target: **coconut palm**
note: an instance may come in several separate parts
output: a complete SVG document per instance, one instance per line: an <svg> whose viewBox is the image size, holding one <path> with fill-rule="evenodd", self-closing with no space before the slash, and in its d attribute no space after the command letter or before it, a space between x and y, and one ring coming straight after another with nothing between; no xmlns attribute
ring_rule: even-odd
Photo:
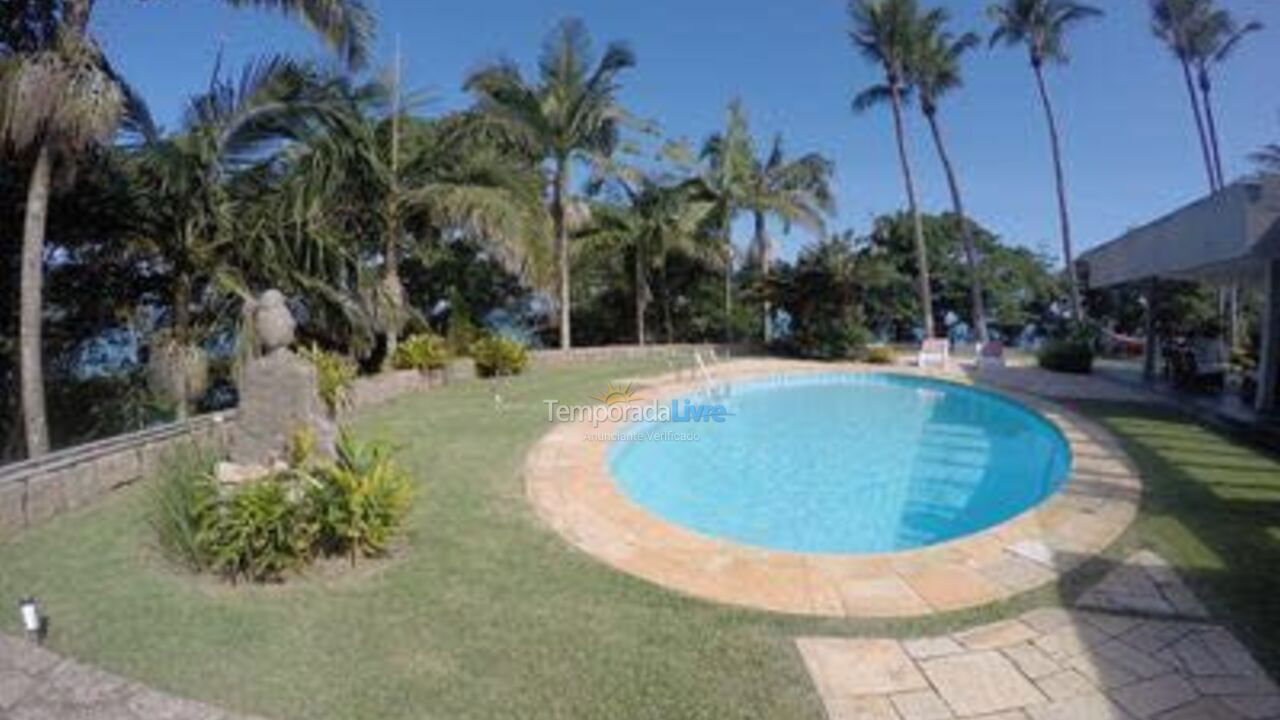
<svg viewBox="0 0 1280 720"><path fill-rule="evenodd" d="M215 74L207 91L190 99L180 131L164 138L150 132L130 158L137 179L136 190L141 196L137 242L156 255L170 280L170 322L163 346L151 348L179 361L179 367L167 369L175 381L178 417L185 417L187 409L186 362L197 354L195 347L199 339L192 312L217 296L243 289L241 266L252 264L243 258L247 248L236 239L234 220L239 209L231 187L236 172L259 160L265 149L300 136L300 129L317 110L321 98L313 97L317 84L309 70L277 55L248 65L234 82Z"/></svg>
<svg viewBox="0 0 1280 720"><path fill-rule="evenodd" d="M977 34L967 33L957 37L942 31L940 22L947 17L943 14L934 16L935 22L925 23L925 33L908 66L909 81L919 95L920 108L928 123L937 153L947 180L954 212L959 221L962 243L970 273L970 284L972 319L980 341L985 343L989 339L987 326L981 268L971 225L967 219L957 174L945 145L938 116L938 101L945 94L961 86L960 57L979 42Z"/></svg>
<svg viewBox="0 0 1280 720"><path fill-rule="evenodd" d="M790 161L785 154L781 134L774 137L768 156L755 159L748 177L746 202L755 222L751 253L759 265L762 276L767 281L774 252L773 237L768 233L767 220L771 217L781 220L788 229L792 223L802 225L821 238L825 233L824 216L834 212L834 198L830 182L835 165L820 153L810 153ZM766 298L763 304L763 335L765 343L772 341L772 308Z"/></svg>
<svg viewBox="0 0 1280 720"><path fill-rule="evenodd" d="M0 142L32 159L23 232L20 302L20 366L24 429L28 455L34 457L48 452L48 437L44 397L42 359L43 256L49 194L56 164L71 168L78 153L110 140L129 106L129 94L116 79L87 29L95 0L63 0L62 4L40 0L12 0L5 9L8 18L30 22L4 24L0 41ZM361 61L373 24L361 0L225 0L233 7L252 6L279 10L302 19L353 64Z"/></svg>
<svg viewBox="0 0 1280 720"><path fill-rule="evenodd" d="M744 110L740 101L734 99L728 107L725 130L711 136L704 142L701 153L704 165L698 179L699 197L711 206L705 218L710 233L717 238L724 279L724 342L731 342L733 338L733 278L735 250L732 238L732 224L737 215L749 207L750 183L755 169L756 157Z"/></svg>
<svg viewBox="0 0 1280 720"><path fill-rule="evenodd" d="M1280 173L1280 143L1273 143L1266 146L1257 152L1251 155L1251 159L1261 167L1265 172Z"/></svg>
<svg viewBox="0 0 1280 720"><path fill-rule="evenodd" d="M399 270L404 257L419 254L433 242L462 235L478 239L489 253L513 271L537 277L547 233L538 177L527 167L473 137L475 118L464 114L429 119L407 115L393 85L376 82L357 87L338 79L332 83L336 98L321 124L290 159L285 195L279 200L288 210L282 237L297 228L335 248L345 245L348 252L377 259L380 268L376 282L359 281L350 291L332 297L353 327L369 329L384 338L386 359L394 355L397 338L410 314ZM358 338L358 350L368 349L371 338Z"/></svg>
<svg viewBox="0 0 1280 720"><path fill-rule="evenodd" d="M1084 319L1073 252L1064 167L1057 121L1044 76L1045 62L1065 64L1069 57L1066 48L1066 31L1080 22L1104 14L1098 8L1070 0L1006 0L989 8L989 13L996 25L990 39L990 44L1022 45L1026 47L1048 126L1054 168L1064 262L1070 295L1072 318L1079 321Z"/></svg>
<svg viewBox="0 0 1280 720"><path fill-rule="evenodd" d="M937 22L937 11L923 15L916 0L850 0L848 6L852 26L849 33L854 46L867 60L878 65L884 73L883 82L861 92L853 102L854 112L862 112L887 100L891 106L897 151L915 236L918 271L917 285L921 310L922 330L925 338L932 338L935 333L928 261L903 118L903 108L909 88L908 68L928 25Z"/></svg>
<svg viewBox="0 0 1280 720"><path fill-rule="evenodd" d="M697 199L687 183L677 183L649 174L636 174L628 178L616 177L612 182L619 190L625 201L625 205L604 204L593 209L591 224L579 234L586 242L599 243L615 251L621 249L629 250L633 264L635 301L635 325L638 344L645 345L648 339L646 324L648 309L654 295L650 279L654 270L664 273L668 254L675 249L683 249L697 255L704 245L698 242L699 231L711 204ZM666 340L671 343L670 299L667 295L667 284L662 282L660 288Z"/></svg>
<svg viewBox="0 0 1280 720"><path fill-rule="evenodd" d="M550 210L554 231L554 250L558 269L560 346L567 350L571 345L571 309L569 248L572 163L613 155L626 114L616 100L619 73L635 65L635 56L627 45L615 42L609 44L597 63L593 61L590 37L581 20L565 19L553 30L543 46L536 83L525 79L515 65L505 60L471 73L463 86L476 97L477 108L507 136L550 164Z"/></svg>
<svg viewBox="0 0 1280 720"><path fill-rule="evenodd" d="M1216 191L1218 186L1202 109L1193 79L1192 66L1192 52L1189 40L1192 25L1197 14L1202 13L1209 0L1152 0L1152 30L1156 37L1166 44L1180 65L1192 110L1203 161L1211 192Z"/></svg>
<svg viewBox="0 0 1280 720"><path fill-rule="evenodd" d="M1227 10L1213 7L1209 0L1205 0L1201 10L1193 16L1187 35L1187 40L1191 61L1195 66L1203 107L1214 174L1219 189L1225 186L1217 124L1213 110L1212 89L1212 70L1226 61L1245 35L1262 30L1263 24L1253 20L1240 27Z"/></svg>

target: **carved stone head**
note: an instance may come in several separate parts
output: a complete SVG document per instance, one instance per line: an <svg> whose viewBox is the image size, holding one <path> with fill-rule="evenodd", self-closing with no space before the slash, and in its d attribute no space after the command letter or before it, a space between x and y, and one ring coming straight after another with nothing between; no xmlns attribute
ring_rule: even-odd
<svg viewBox="0 0 1280 720"><path fill-rule="evenodd" d="M255 321L260 345L265 353L271 353L279 349L286 348L294 342L296 323L285 301L284 295L279 290L271 289L264 292L258 300L255 310Z"/></svg>

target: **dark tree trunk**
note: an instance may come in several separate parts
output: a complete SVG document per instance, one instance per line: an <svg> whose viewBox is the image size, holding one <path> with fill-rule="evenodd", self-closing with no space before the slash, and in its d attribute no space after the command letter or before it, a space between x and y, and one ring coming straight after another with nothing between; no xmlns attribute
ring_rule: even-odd
<svg viewBox="0 0 1280 720"><path fill-rule="evenodd" d="M1225 180L1221 158L1220 146L1215 117L1213 110L1211 91L1211 82L1206 70L1201 70L1199 79L1200 89L1203 96L1203 106L1209 140L1208 144L1212 163L1212 169L1218 190L1225 188Z"/></svg>
<svg viewBox="0 0 1280 720"><path fill-rule="evenodd" d="M555 250L558 272L560 328L559 333L561 349L571 349L571 329L569 241L565 206L570 171L567 158L556 158L552 200L552 215L555 237Z"/></svg>
<svg viewBox="0 0 1280 720"><path fill-rule="evenodd" d="M1055 176L1063 254L1070 295L1072 318L1078 322L1084 319L1074 259L1060 140L1054 111L1044 78L1041 65L1033 63L1033 68L1049 131Z"/></svg>
<svg viewBox="0 0 1280 720"><path fill-rule="evenodd" d="M19 341L20 349L20 388L24 434L27 456L33 458L46 454L50 448L46 412L42 344L43 261L53 158L48 139L41 142L30 178L26 203L21 256Z"/></svg>
<svg viewBox="0 0 1280 720"><path fill-rule="evenodd" d="M1215 174L1209 142L1202 113L1200 101L1193 82L1191 69L1189 63L1184 60L1180 60L1183 71L1185 86L1189 96L1195 121L1200 147L1211 194L1218 189L1218 185Z"/></svg>
<svg viewBox="0 0 1280 720"><path fill-rule="evenodd" d="M979 341L985 343L989 340L980 262L971 227L966 215L959 186L958 180L944 143L935 110L931 108L925 112L936 148L947 179L954 210L961 227L961 237L966 259L970 272L970 288L973 323L977 331Z"/></svg>
<svg viewBox="0 0 1280 720"><path fill-rule="evenodd" d="M660 275L664 332L667 344L672 344L674 341L674 330L671 309L669 279L667 267L667 259L664 254L662 261L662 265Z"/></svg>
<svg viewBox="0 0 1280 720"><path fill-rule="evenodd" d="M762 281L766 284L765 290L766 294L762 304L763 339L767 346L773 340L772 325L772 307L767 295L768 290L767 285L770 273L772 246L771 239L768 235L766 219L763 213L756 211L754 215L755 235L755 243L760 255L760 265Z"/></svg>
<svg viewBox="0 0 1280 720"><path fill-rule="evenodd" d="M724 321L725 325L723 335L725 343L733 343L733 254L731 228L731 223L727 219L722 230L723 234L724 268Z"/></svg>
<svg viewBox="0 0 1280 720"><path fill-rule="evenodd" d="M648 301L648 286L646 278L646 260L641 243L637 240L634 249L635 320L637 341L638 345L642 346L646 345L646 330L645 319Z"/></svg>
<svg viewBox="0 0 1280 720"><path fill-rule="evenodd" d="M925 241L922 222L919 211L914 182L906 145L905 129L903 124L901 90L896 81L890 81L891 103L897 148L912 221L918 268L918 291L921 304L922 328L925 339L935 337L935 331L927 247Z"/></svg>
<svg viewBox="0 0 1280 720"><path fill-rule="evenodd" d="M177 394L175 406L177 420L185 420L189 415L188 396L189 392L187 383L188 375L189 349L191 345L191 318L192 284L190 274L184 270L175 270L173 306L174 317L173 340L178 368L172 368L176 379Z"/></svg>

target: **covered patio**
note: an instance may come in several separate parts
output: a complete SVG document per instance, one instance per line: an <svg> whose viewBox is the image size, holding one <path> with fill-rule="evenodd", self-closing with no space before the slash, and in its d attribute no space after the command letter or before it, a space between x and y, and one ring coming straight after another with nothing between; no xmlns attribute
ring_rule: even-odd
<svg viewBox="0 0 1280 720"><path fill-rule="evenodd" d="M1213 195L1204 197L1085 253L1078 258L1093 290L1128 284L1143 286L1146 302L1146 336L1143 378L1154 381L1160 344L1153 311L1160 301L1157 279L1190 280L1222 288L1238 287L1261 290L1261 341L1255 377L1257 388L1253 401L1256 412L1269 415L1280 409L1277 391L1280 380L1280 176L1270 175L1238 181Z"/></svg>

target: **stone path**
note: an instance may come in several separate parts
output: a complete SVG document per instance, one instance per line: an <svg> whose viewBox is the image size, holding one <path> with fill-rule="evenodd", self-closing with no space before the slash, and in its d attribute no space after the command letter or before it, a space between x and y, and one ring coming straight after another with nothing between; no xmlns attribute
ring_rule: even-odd
<svg viewBox="0 0 1280 720"><path fill-rule="evenodd" d="M1137 554L1111 572L1072 609L1046 608L1030 611L1017 618L984 625L948 635L906 640L816 637L797 639L797 644L831 720L950 720L957 717L987 720L1267 720L1280 717L1280 690L1229 630L1207 621L1205 608L1164 562L1150 552Z"/></svg>
<svg viewBox="0 0 1280 720"><path fill-rule="evenodd" d="M78 662L64 658L26 641L0 634L0 720L253 720L245 716L234 715L203 704L170 696Z"/></svg>

